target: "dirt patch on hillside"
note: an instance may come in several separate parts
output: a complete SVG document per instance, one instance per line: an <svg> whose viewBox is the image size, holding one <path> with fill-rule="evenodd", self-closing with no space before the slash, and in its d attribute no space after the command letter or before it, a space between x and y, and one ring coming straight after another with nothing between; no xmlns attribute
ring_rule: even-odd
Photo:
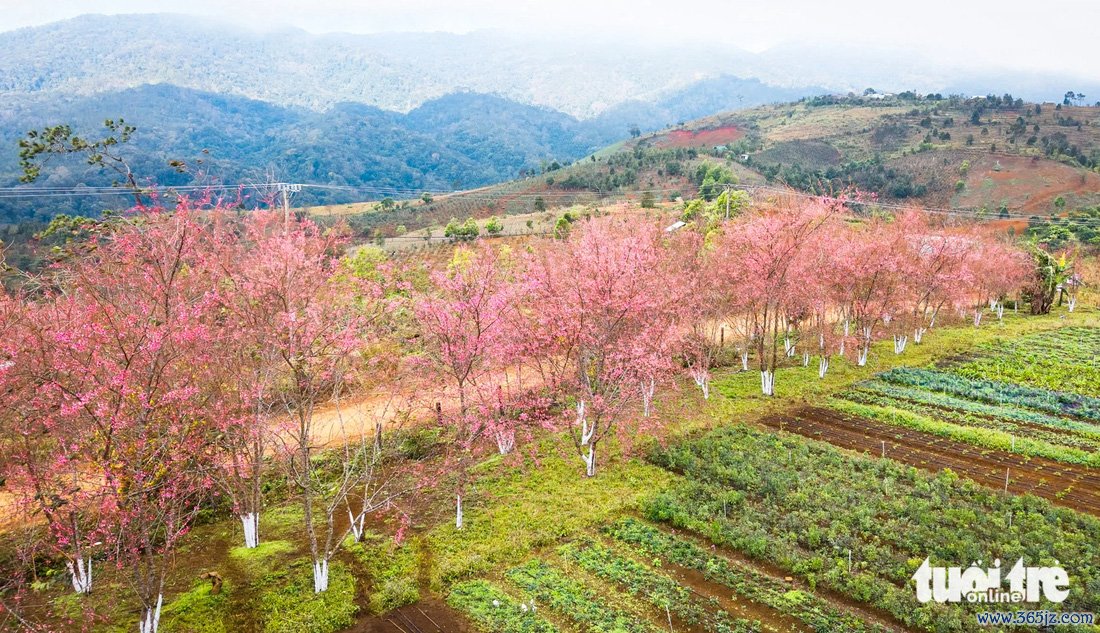
<svg viewBox="0 0 1100 633"><path fill-rule="evenodd" d="M666 148L706 147L724 145L737 141L744 136L744 131L735 126L721 126L715 128L696 130L677 129L655 139L655 146Z"/></svg>
<svg viewBox="0 0 1100 633"><path fill-rule="evenodd" d="M1077 168L1044 158L999 155L968 157L971 167L965 179L965 189L953 199L956 206L975 208L986 208L994 215L1003 203L1011 212L1039 215L1049 215L1055 211L1054 201L1059 195L1066 199L1066 209L1100 203L1100 174Z"/></svg>

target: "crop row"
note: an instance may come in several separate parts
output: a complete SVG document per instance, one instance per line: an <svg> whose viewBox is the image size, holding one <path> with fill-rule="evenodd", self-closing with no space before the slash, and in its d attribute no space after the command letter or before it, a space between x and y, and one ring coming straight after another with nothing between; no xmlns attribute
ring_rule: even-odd
<svg viewBox="0 0 1100 633"><path fill-rule="evenodd" d="M506 576L511 582L536 599L539 604L546 605L574 621L585 631L600 633L659 633L659 629L649 622L608 604L598 593L560 570L541 560L533 560L507 571Z"/></svg>
<svg viewBox="0 0 1100 633"><path fill-rule="evenodd" d="M605 531L614 538L638 548L647 555L659 556L674 564L702 572L707 579L730 588L738 595L768 606L802 621L817 631L849 631L853 633L884 630L880 625L869 625L859 618L836 608L828 602L812 594L795 589L785 582L759 572L746 565L739 564L714 554L690 541L676 537L635 519L624 519L608 527Z"/></svg>
<svg viewBox="0 0 1100 633"><path fill-rule="evenodd" d="M641 596L654 607L678 618L689 625L702 625L703 629L715 633L746 633L759 631L763 628L760 623L734 617L727 613L717 609L717 602L712 598L705 603L695 598L690 590L669 577L640 562L618 554L610 548L595 541L569 542L558 549L559 555L601 578L621 585L632 595Z"/></svg>
<svg viewBox="0 0 1100 633"><path fill-rule="evenodd" d="M897 402L851 392L842 399L832 399L829 406L838 411L982 447L1014 452L1019 454L1042 457L1056 461L1093 467L1100 467L1100 452L1096 452L1096 447L1093 443L1086 448L1075 447L1060 441L1056 433L1047 438L1034 437L1038 432L1018 437L1004 430L994 421L963 413L936 412L936 418L909 409L913 407L899 407Z"/></svg>
<svg viewBox="0 0 1100 633"><path fill-rule="evenodd" d="M1070 417L1064 417L1008 405L991 404L945 393L932 391L874 380L858 383L855 389L863 395L870 393L876 394L889 398L902 408L907 406L924 405L943 411L953 411L964 412L987 418L1022 424L1031 427L1049 427L1053 430L1062 431L1100 443L1100 425L1087 422Z"/></svg>
<svg viewBox="0 0 1100 633"><path fill-rule="evenodd" d="M970 378L997 380L1059 391L1066 391L1088 396L1100 396L1100 335L1100 328L1075 327L1034 334L1007 342L999 341L996 346L988 346L980 357L954 367L952 371Z"/></svg>
<svg viewBox="0 0 1100 633"><path fill-rule="evenodd" d="M890 370L879 375L880 379L890 383L937 391L1000 405L1008 404L1058 414L1067 414L1093 421L1100 421L1100 399L1076 394L1057 392L1044 389L989 380L968 378L960 375L941 371L903 367Z"/></svg>
<svg viewBox="0 0 1100 633"><path fill-rule="evenodd" d="M827 445L790 436L776 436L737 426L718 429L694 440L656 451L652 460L686 476L679 484L656 496L642 508L648 518L688 529L722 545L793 572L813 587L821 584L886 612L911 629L957 632L971 628L973 607L919 604L908 579L927 556L936 564L965 566L976 560L1015 560L1023 556L1031 565L1060 560L1074 580L1063 608L1086 611L1100 610L1100 521L1030 496L1004 496L946 472L934 476L895 462L843 453Z"/></svg>
<svg viewBox="0 0 1100 633"><path fill-rule="evenodd" d="M499 633L558 633L558 629L532 610L524 608L502 590L483 580L474 580L455 584L447 597L447 602L456 609L464 613L483 630Z"/></svg>

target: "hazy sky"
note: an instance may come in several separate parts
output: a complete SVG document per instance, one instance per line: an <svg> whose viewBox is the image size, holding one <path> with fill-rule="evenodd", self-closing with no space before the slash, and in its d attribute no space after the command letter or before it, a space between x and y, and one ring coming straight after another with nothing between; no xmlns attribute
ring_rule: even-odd
<svg viewBox="0 0 1100 633"><path fill-rule="evenodd" d="M1100 80L1100 57L1095 50L1095 36L1100 20L1100 0L907 0L758 0L754 1L556 0L523 1L471 0L121 0L0 0L0 30L45 23L85 13L177 12L207 16L262 28L292 25L314 32L450 31L459 32L490 28L522 33L601 33L667 43L688 38L702 38L758 51L787 42L843 42L917 50L931 59L968 65L1062 72Z"/></svg>

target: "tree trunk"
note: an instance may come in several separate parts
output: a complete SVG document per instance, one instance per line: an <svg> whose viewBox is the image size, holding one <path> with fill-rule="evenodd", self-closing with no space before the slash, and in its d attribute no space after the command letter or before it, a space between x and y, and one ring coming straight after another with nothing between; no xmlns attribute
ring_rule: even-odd
<svg viewBox="0 0 1100 633"><path fill-rule="evenodd" d="M91 592L92 586L92 560L89 556L87 559L77 557L75 566L72 560L66 561L66 565L71 576L72 585L74 590L77 594L87 594Z"/></svg>
<svg viewBox="0 0 1100 633"><path fill-rule="evenodd" d="M314 587L315 595L327 591L329 584L329 563L327 558L322 558L318 561L314 562L313 566L314 578Z"/></svg>
<svg viewBox="0 0 1100 633"><path fill-rule="evenodd" d="M763 395L768 396L774 396L774 381L775 375L773 370L761 370L761 386Z"/></svg>
<svg viewBox="0 0 1100 633"><path fill-rule="evenodd" d="M239 517L242 523L244 535L244 547L249 549L256 548L259 544L259 536L258 532L259 524L259 512L242 513Z"/></svg>
<svg viewBox="0 0 1100 633"><path fill-rule="evenodd" d="M589 442L587 454L582 457L583 460L586 466L586 477L594 477L596 473L596 449L595 442Z"/></svg>
<svg viewBox="0 0 1100 633"><path fill-rule="evenodd" d="M163 597L163 593L158 593L157 600L155 608L145 607L142 612L142 617L139 623L139 629L140 633L154 633L158 632L160 614L162 605Z"/></svg>
<svg viewBox="0 0 1100 633"><path fill-rule="evenodd" d="M511 429L505 429L496 431L496 439L498 447L498 451L500 455L507 455L514 449L515 443L515 431Z"/></svg>

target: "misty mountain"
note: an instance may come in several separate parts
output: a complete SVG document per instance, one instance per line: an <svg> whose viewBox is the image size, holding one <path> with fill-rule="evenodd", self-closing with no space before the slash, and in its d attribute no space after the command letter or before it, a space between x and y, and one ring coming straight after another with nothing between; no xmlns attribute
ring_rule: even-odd
<svg viewBox="0 0 1100 633"><path fill-rule="evenodd" d="M93 139L107 118L123 118L140 130L126 151L137 173L163 186L208 182L232 183L264 179L269 171L281 179L330 185L432 190L480 186L506 180L554 161L569 162L625 137L632 126L647 132L723 110L794 99L824 91L819 88L779 88L756 80L724 75L700 77L689 54L652 56L637 64L600 45L548 48L490 33L313 36L302 31L257 33L195 18L171 15L91 16L0 34L0 185L13 186L18 178L17 142L28 130L65 123ZM91 213L126 199L57 197L47 201L1 200L0 219L47 217L60 212ZM108 185L110 177L70 159L49 165L39 186ZM366 194L309 191L299 197L302 204L333 203L365 198ZM167 164L171 158L188 162L189 174L179 174Z"/></svg>
<svg viewBox="0 0 1100 633"><path fill-rule="evenodd" d="M1096 95L1100 86L1044 73L977 71L943 65L917 53L843 44L787 44L758 54L697 39L671 46L603 38L531 38L490 31L466 33L313 34L295 29L261 32L196 17L168 14L88 15L52 24L0 33L0 94L83 96L159 83L322 111L342 102L360 103L395 112L409 112L424 103L455 92L491 93L521 103L551 108L581 119L592 119L617 108L676 101L676 95L726 76L758 81L766 90L787 89L796 93L861 91L868 86L883 90L977 94L1010 92L1037 101L1052 101L1069 89ZM673 119L692 117L674 110Z"/></svg>
<svg viewBox="0 0 1100 633"><path fill-rule="evenodd" d="M293 29L262 33L188 16L156 14L111 16L89 15L48 25L0 33L0 93L86 95L152 83L166 83L213 93L230 94L281 104L323 110L342 102L356 102L405 113L425 102L460 90L496 94L518 102L552 108L585 119L632 99L653 101L704 78L732 74L742 53L726 51L719 55L709 48L692 44L673 50L634 47L628 51L605 41L535 41L487 31L468 34L418 33L363 35L334 34L316 35Z"/></svg>
<svg viewBox="0 0 1100 633"><path fill-rule="evenodd" d="M430 101L404 115L361 104L341 103L323 112L278 106L260 101L164 85L154 85L67 100L21 97L0 113L0 183L14 186L19 176L17 142L29 129L66 122L88 139L102 133L102 120L122 116L139 131L121 151L132 159L135 172L161 186L207 183L239 183L266 179L268 171L285 180L343 186L435 190L479 186L514 178L524 169L538 169L544 161L576 159L627 134L625 127L603 133L565 114L488 95L461 93ZM60 212L96 213L106 202L99 198L58 198L48 200L0 200L0 221L15 216L45 218ZM107 185L112 178L74 158L52 161L36 186ZM368 197L364 192L318 192L310 189L298 197L301 204L332 203ZM167 164L173 159L186 161L190 173L180 174Z"/></svg>

